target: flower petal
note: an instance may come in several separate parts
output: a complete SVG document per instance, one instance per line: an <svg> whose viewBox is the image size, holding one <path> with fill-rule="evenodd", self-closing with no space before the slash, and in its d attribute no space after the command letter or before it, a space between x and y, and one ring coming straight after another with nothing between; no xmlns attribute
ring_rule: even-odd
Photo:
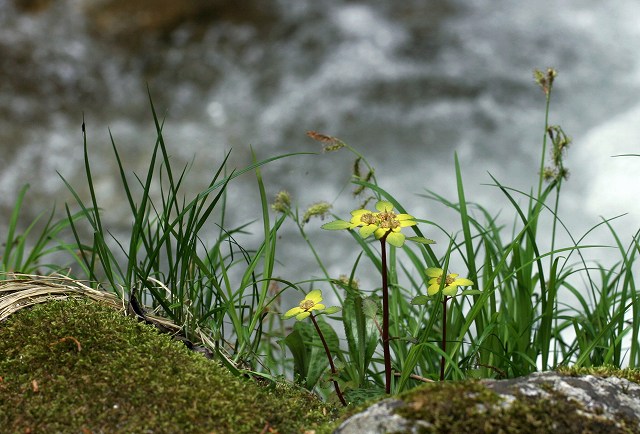
<svg viewBox="0 0 640 434"><path fill-rule="evenodd" d="M376 225L366 225L368 226L363 226L360 230L360 234L363 238L367 238L368 237L373 233L379 229Z"/></svg>
<svg viewBox="0 0 640 434"><path fill-rule="evenodd" d="M296 320L299 321L304 319L310 316L310 312L306 311L305 311L303 312L302 312L296 316Z"/></svg>
<svg viewBox="0 0 640 434"><path fill-rule="evenodd" d="M444 288L443 289L443 294L447 296L455 296L458 291L458 286L454 284L451 285Z"/></svg>
<svg viewBox="0 0 640 434"><path fill-rule="evenodd" d="M387 236L386 241L390 244L396 247L401 247L404 243L405 239L405 235L400 232L392 232Z"/></svg>
<svg viewBox="0 0 640 434"><path fill-rule="evenodd" d="M327 307L325 305L318 303L317 304L313 304L315 305L308 310L310 311L319 310L323 310Z"/></svg>
<svg viewBox="0 0 640 434"><path fill-rule="evenodd" d="M397 214L396 217L399 221L408 220L414 220L416 219L412 216L408 214Z"/></svg>
<svg viewBox="0 0 640 434"><path fill-rule="evenodd" d="M305 300L310 300L314 302L316 304L323 300L321 290L316 289L311 291L306 295Z"/></svg>
<svg viewBox="0 0 640 434"><path fill-rule="evenodd" d="M414 220L399 220L400 226L401 227L407 227L417 225L417 222Z"/></svg>
<svg viewBox="0 0 640 434"><path fill-rule="evenodd" d="M387 201L378 201L375 206L378 211L383 212L388 211L392 211L393 209L393 204Z"/></svg>
<svg viewBox="0 0 640 434"><path fill-rule="evenodd" d="M377 239L381 239L389 230L390 229L384 228L377 228L375 232L375 238Z"/></svg>
<svg viewBox="0 0 640 434"><path fill-rule="evenodd" d="M363 225L365 223L361 221L361 216L353 216L350 221L350 228L352 228Z"/></svg>
<svg viewBox="0 0 640 434"><path fill-rule="evenodd" d="M298 306L289 310L284 314L282 315L283 319L288 319L299 314L299 313L303 312L303 309L302 309Z"/></svg>
<svg viewBox="0 0 640 434"><path fill-rule="evenodd" d="M351 212L351 214L353 218L357 217L359 218L364 214L371 213L371 211L364 209L359 209Z"/></svg>
<svg viewBox="0 0 640 434"><path fill-rule="evenodd" d="M474 284L474 282L468 279L464 278L457 278L456 280L455 278L454 284L461 286L473 286Z"/></svg>
<svg viewBox="0 0 640 434"><path fill-rule="evenodd" d="M427 289L427 291L428 295L432 296L438 293L440 289L440 288L439 284L431 284Z"/></svg>
<svg viewBox="0 0 640 434"><path fill-rule="evenodd" d="M425 270L426 275L430 277L435 278L442 276L443 272L444 271L440 268L430 267Z"/></svg>

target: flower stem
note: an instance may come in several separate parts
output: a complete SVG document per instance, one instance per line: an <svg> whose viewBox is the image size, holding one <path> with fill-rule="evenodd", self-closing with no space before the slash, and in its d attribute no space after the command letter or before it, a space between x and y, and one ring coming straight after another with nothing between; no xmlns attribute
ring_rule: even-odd
<svg viewBox="0 0 640 434"><path fill-rule="evenodd" d="M383 312L382 335L383 352L385 369L385 393L390 395L391 389L391 380L392 376L391 367L391 361L389 335L389 297L387 272L386 249L386 240L388 232L380 239L381 243L381 262L382 284L382 308Z"/></svg>
<svg viewBox="0 0 640 434"><path fill-rule="evenodd" d="M331 371L334 376L338 374L334 364L329 348L316 320L315 316L311 312L310 317L314 325L323 345L326 354L330 365ZM332 380L335 390L341 403L345 406L347 406L345 399L339 387L337 380Z"/></svg>
<svg viewBox="0 0 640 434"><path fill-rule="evenodd" d="M442 349L443 353L447 352L446 351L446 338L447 316L447 302L450 297L444 295L443 304L443 322L442 345ZM440 381L444 381L445 371L445 359L444 353L441 357L440 370Z"/></svg>

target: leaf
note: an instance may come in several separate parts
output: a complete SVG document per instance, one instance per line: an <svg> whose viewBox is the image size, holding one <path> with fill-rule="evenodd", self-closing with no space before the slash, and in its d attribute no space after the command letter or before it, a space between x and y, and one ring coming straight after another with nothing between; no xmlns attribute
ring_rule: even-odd
<svg viewBox="0 0 640 434"><path fill-rule="evenodd" d="M465 290L458 294L457 296L474 295L478 295L482 294L482 291L480 290Z"/></svg>
<svg viewBox="0 0 640 434"><path fill-rule="evenodd" d="M311 344L310 361L307 374L305 387L310 391L315 387L324 371L329 367L329 362L320 338L314 328L311 324L304 323L314 329L314 335ZM333 358L339 350L339 339L336 333L330 325L322 320L318 320L318 325L326 341Z"/></svg>
<svg viewBox="0 0 640 434"><path fill-rule="evenodd" d="M359 388L355 389L349 390L344 394L349 402L355 404L359 404L376 398L385 396L384 388Z"/></svg>
<svg viewBox="0 0 640 434"><path fill-rule="evenodd" d="M413 236L415 237L407 237L406 240L412 241L417 243L426 244L434 244L437 242L436 241L423 237L417 236Z"/></svg>
<svg viewBox="0 0 640 434"><path fill-rule="evenodd" d="M323 229L328 230L338 230L349 229L352 225L351 223L346 221L341 220L337 220L335 221L326 223L320 227Z"/></svg>
<svg viewBox="0 0 640 434"><path fill-rule="evenodd" d="M328 314L326 315L332 314L338 312L342 310L342 308L338 306L331 306L322 311L318 313L318 315L323 314Z"/></svg>
<svg viewBox="0 0 640 434"><path fill-rule="evenodd" d="M294 330L283 340L285 344L289 349L292 354L294 361L294 377L301 381L306 379L309 361L309 353L306 347L305 347L303 338L300 332L294 328Z"/></svg>
<svg viewBox="0 0 640 434"><path fill-rule="evenodd" d="M376 300L371 296L363 299L363 311L366 317L370 318L372 319L376 317L378 310L378 304Z"/></svg>
<svg viewBox="0 0 640 434"><path fill-rule="evenodd" d="M283 340L291 352L294 360L294 375L298 381L300 381L306 389L311 390L315 387L321 375L326 369L328 365L328 361L320 339L314 326L307 322L296 322L293 331ZM319 326L324 335L331 352L336 351L339 345L338 337L331 327L327 324L323 322L319 322Z"/></svg>
<svg viewBox="0 0 640 434"><path fill-rule="evenodd" d="M350 358L350 363L355 369L357 373L357 386L364 384L369 365L374 352L377 345L378 337L377 331L373 320L377 306L368 298L364 299L357 294L349 293L343 303L344 314L342 318L348 345ZM368 316L367 309L374 315Z"/></svg>
<svg viewBox="0 0 640 434"><path fill-rule="evenodd" d="M429 301L429 297L426 295L420 295L418 296L417 296L411 300L411 304L416 305L425 305Z"/></svg>

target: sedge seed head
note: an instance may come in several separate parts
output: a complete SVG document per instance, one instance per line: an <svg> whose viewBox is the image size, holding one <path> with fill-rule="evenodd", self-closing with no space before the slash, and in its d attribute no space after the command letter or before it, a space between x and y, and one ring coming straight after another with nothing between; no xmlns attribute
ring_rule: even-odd
<svg viewBox="0 0 640 434"><path fill-rule="evenodd" d="M322 201L313 204L306 210L303 216L303 224L307 224L312 217L318 217L323 220L328 214L332 207L330 203Z"/></svg>
<svg viewBox="0 0 640 434"><path fill-rule="evenodd" d="M291 197L288 192L283 190L277 193L274 200L273 204L271 206L274 211L282 213L285 213L289 211L291 203Z"/></svg>

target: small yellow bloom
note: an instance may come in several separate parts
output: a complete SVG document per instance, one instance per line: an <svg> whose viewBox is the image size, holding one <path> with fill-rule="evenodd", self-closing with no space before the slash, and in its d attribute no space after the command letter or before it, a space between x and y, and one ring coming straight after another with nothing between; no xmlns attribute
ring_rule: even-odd
<svg viewBox="0 0 640 434"><path fill-rule="evenodd" d="M362 237L366 238L373 234L376 239L382 239L386 234L386 241L393 246L400 247L404 244L405 239L405 235L401 233L401 229L405 227L412 226L417 224L413 216L406 214L396 214L393 210L393 206L390 202L384 201L380 201L375 204L378 212L374 212L364 209L355 210L351 214L352 216L349 229L360 227L359 232Z"/></svg>
<svg viewBox="0 0 640 434"><path fill-rule="evenodd" d="M447 274L445 278L445 283L442 291L444 295L450 297L455 296L458 290L458 286L472 286L474 282L466 278L459 278L457 274ZM438 268L429 268L425 270L427 275L429 278L427 292L430 296L437 294L440 290L444 273L442 269Z"/></svg>
<svg viewBox="0 0 640 434"><path fill-rule="evenodd" d="M311 290L299 304L299 306L293 308L288 311L283 315L283 319L288 319L295 316L296 320L300 321L310 316L311 312L315 310L321 311L325 309L325 305L319 303L323 300L321 290Z"/></svg>
<svg viewBox="0 0 640 434"><path fill-rule="evenodd" d="M408 240L424 244L430 244L436 242L422 237L412 237L406 238L400 229L418 224L414 217L408 214L397 214L393 209L393 204L386 201L380 201L376 203L376 211L372 211L364 209L360 209L352 211L350 221L337 220L321 225L324 230L339 230L360 228L359 233L364 239L373 234L376 239L381 239L386 236L385 240L390 244L396 247L401 247L407 239Z"/></svg>

